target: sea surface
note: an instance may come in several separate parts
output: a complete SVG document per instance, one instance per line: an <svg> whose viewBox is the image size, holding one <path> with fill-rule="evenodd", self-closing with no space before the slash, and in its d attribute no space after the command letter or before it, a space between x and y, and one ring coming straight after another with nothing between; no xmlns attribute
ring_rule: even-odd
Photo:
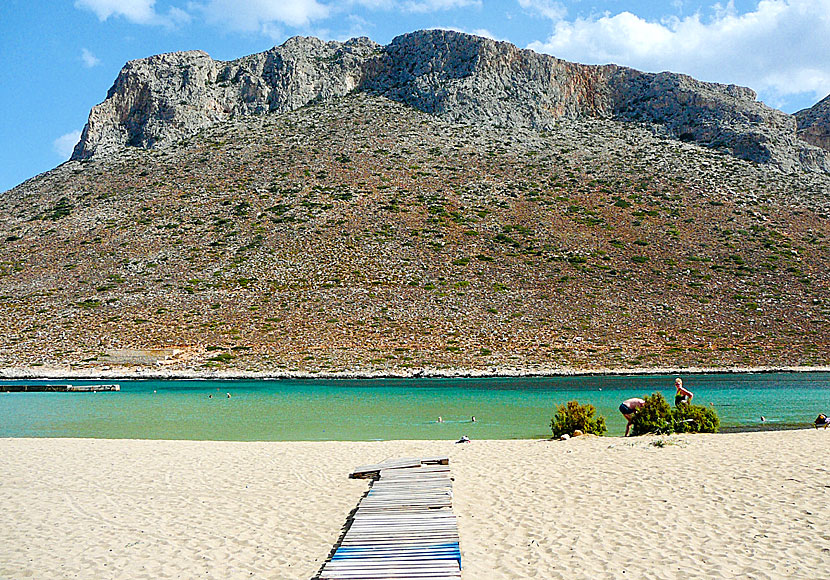
<svg viewBox="0 0 830 580"><path fill-rule="evenodd" d="M329 440L456 439L465 435L475 440L550 437L550 421L559 405L571 400L592 404L607 419L608 435L623 435L625 423L617 408L624 399L660 391L670 403L674 395L674 375L560 377L320 380L208 380L0 381L0 384L44 383L69 384L119 383L121 392L79 393L0 393L0 437L62 437L254 441ZM719 414L723 431L809 427L819 412L830 413L830 373L695 374L684 377L684 385L695 393L694 403L713 407Z"/></svg>

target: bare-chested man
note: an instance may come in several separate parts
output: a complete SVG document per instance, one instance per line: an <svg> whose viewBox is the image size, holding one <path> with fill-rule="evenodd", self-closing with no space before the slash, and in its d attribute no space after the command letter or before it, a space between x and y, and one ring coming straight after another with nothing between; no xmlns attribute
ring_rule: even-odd
<svg viewBox="0 0 830 580"><path fill-rule="evenodd" d="M629 398L619 405L619 409L622 414L627 419L627 424L624 436L628 437L634 414L637 410L645 405L645 401L640 398Z"/></svg>

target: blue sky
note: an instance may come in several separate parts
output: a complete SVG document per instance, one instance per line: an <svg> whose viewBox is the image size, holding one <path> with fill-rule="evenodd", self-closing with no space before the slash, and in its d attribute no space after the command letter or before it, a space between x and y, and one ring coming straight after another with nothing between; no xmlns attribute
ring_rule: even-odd
<svg viewBox="0 0 830 580"><path fill-rule="evenodd" d="M448 28L483 35L569 60L586 63L615 63L650 71L673 70L711 81L740 84L754 88L762 101L790 113L813 104L830 93L830 0L734 0L727 3L693 0L151 0L2 0L0 7L0 64L4 73L0 93L0 147L0 192L66 160L84 125L91 107L102 101L125 61L164 52L202 48L216 59L229 60L267 49L295 35L309 35L335 41L363 35L383 44L400 34L423 28Z"/></svg>

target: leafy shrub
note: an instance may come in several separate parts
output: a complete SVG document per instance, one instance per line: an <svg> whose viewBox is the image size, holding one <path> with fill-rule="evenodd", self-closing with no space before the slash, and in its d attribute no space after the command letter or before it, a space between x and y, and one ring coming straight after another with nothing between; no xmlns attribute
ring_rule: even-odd
<svg viewBox="0 0 830 580"><path fill-rule="evenodd" d="M631 431L633 435L679 433L716 433L719 428L719 418L714 410L703 406L683 404L672 409L661 393L655 393L645 398L645 405L636 411L632 419L632 427Z"/></svg>
<svg viewBox="0 0 830 580"><path fill-rule="evenodd" d="M681 405L672 410L672 415L675 432L680 433L688 432L715 433L719 430L719 419L714 409L709 408L702 406L685 404L687 405Z"/></svg>
<svg viewBox="0 0 830 580"><path fill-rule="evenodd" d="M632 417L632 423L631 432L634 436L654 433L659 434L670 433L673 429L672 411L662 394L658 392L644 398L645 405L638 409Z"/></svg>
<svg viewBox="0 0 830 580"><path fill-rule="evenodd" d="M559 405L557 412L551 422L551 427L554 437L560 437L565 434L571 434L576 430L580 430L584 433L588 434L603 435L607 430L604 416L595 417L596 410L594 406L589 404L581 405L576 401L570 401L565 405Z"/></svg>

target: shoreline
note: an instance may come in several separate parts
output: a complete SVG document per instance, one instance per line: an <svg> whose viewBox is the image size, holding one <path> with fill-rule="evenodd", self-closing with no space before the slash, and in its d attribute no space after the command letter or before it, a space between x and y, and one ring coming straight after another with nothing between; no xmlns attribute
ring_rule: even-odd
<svg viewBox="0 0 830 580"><path fill-rule="evenodd" d="M10 367L0 368L0 380L97 380L101 379L134 380L218 380L345 379L406 379L429 378L530 378L584 376L700 375L729 374L810 373L830 372L830 366L775 366L685 367L658 367L615 369L602 368L594 369L566 368L538 369L524 369L509 367L495 367L487 369L448 369L428 368L405 370L370 370L319 372L291 371L266 371L174 369L162 369L144 366L113 368L105 366L88 368L46 367Z"/></svg>
<svg viewBox="0 0 830 580"><path fill-rule="evenodd" d="M41 437L30 435L16 436L0 435L0 440L51 440L118 441L156 441L206 443L257 443L261 444L276 443L338 443L349 444L370 443L430 442L457 443L456 438L444 439L321 439L202 439L111 437L87 437L75 435L61 436L50 435ZM729 426L720 429L715 433L672 433L661 435L652 433L638 436L611 435L607 434L599 436L589 434L570 438L599 439L615 443L621 441L633 443L651 438L662 438L681 437L687 435L727 436L739 434L772 433L823 430L823 428L816 429L809 421L802 423L793 423ZM545 435L537 437L521 437L500 439L489 437L473 440L478 441L513 442L523 441L530 442L558 442L563 440Z"/></svg>

